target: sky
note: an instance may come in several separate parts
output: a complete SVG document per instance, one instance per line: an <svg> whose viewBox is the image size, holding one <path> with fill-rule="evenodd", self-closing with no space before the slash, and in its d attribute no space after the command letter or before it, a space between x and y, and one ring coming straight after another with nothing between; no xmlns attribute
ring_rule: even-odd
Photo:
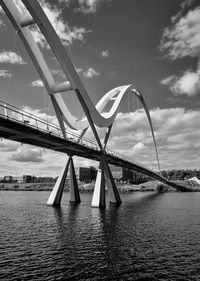
<svg viewBox="0 0 200 281"><path fill-rule="evenodd" d="M160 162L161 170L182 169L200 169L200 141L200 102L199 98L200 84L200 2L195 0L62 0L53 1L40 0L41 5L58 34L92 100L96 104L103 95L116 86L131 84L141 91L149 108L154 128ZM20 108L41 117L47 121L56 121L55 113L48 95L42 83L26 50L4 12L0 10L0 100ZM112 133L108 143L108 147L151 168L157 169L156 157L150 130L143 108L134 97L129 96L122 105L113 127ZM28 174L39 176L57 176L67 160L67 156L56 152L7 140L1 138L0 145L1 156L0 167L0 177L7 175L18 176ZM56 81L65 81L63 74L46 42L37 28L32 26L32 33L41 50ZM80 106L72 93L68 95L64 94L66 102L73 114L79 117L84 117ZM98 166L98 163L75 157L75 167L90 165ZM24 7L19 0L11 0L16 3L19 10L25 15ZM93 138L90 130L85 137ZM103 133L101 129L98 134L103 138Z"/></svg>

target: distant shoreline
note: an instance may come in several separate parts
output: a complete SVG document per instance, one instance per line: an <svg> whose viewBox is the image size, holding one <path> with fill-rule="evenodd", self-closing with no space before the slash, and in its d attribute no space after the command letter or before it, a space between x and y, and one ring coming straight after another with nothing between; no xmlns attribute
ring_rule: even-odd
<svg viewBox="0 0 200 281"><path fill-rule="evenodd" d="M53 188L55 184L56 183L0 183L0 191L46 191L50 192ZM122 193L140 191L158 191L158 187L159 183L158 181L150 181L148 182L143 183L136 185L132 184L118 183L117 184L118 191ZM93 192L94 188L94 182L92 183L81 183L83 182L79 183L79 191L83 193L86 192ZM189 188L189 191L198 192L200 191L200 185L192 186L186 181L177 181L175 182L179 185L186 186ZM174 192L178 191L174 189L163 185L164 187L164 191ZM69 191L69 185L65 185L64 191Z"/></svg>

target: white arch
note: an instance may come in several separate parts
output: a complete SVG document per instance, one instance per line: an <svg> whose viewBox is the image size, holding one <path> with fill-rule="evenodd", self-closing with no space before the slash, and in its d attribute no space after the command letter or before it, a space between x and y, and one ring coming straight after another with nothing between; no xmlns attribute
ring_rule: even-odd
<svg viewBox="0 0 200 281"><path fill-rule="evenodd" d="M26 48L45 86L48 93L53 96L52 101L58 117L61 127L64 121L71 128L79 130L86 130L91 123L87 115L87 119L78 120L70 111L63 99L61 93L72 89L77 96L83 106L87 108L93 124L99 127L108 127L112 125L118 112L119 107L122 100L126 94L131 92L139 98L145 110L150 126L156 152L157 159L158 161L158 156L154 133L149 111L140 92L136 90L132 84L123 86L116 87L103 96L96 106L93 103L83 85L69 57L58 36L37 0L33 0L29 1L25 0L21 0L31 16L31 17L26 20L17 8L14 0L0 0L1 5L13 25ZM37 24L48 43L66 77L66 82L57 85L53 77L41 52L31 33L29 25ZM105 106L114 98L115 100L109 112L103 115L101 113Z"/></svg>

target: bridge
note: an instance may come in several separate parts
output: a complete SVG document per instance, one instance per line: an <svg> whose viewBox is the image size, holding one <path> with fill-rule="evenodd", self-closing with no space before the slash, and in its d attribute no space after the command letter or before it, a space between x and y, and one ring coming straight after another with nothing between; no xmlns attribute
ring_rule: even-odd
<svg viewBox="0 0 200 281"><path fill-rule="evenodd" d="M59 126L45 122L45 121L35 116L30 116L25 112L3 102L0 103L1 112L0 119L0 136L8 139L42 147L65 153L69 156L68 160L61 173L49 197L47 204L53 206L59 206L61 201L66 177L69 168L70 170L70 201L76 203L80 203L80 197L75 172L73 160L74 155L95 160L99 162L99 166L93 195L92 204L93 207L105 207L105 181L107 184L110 197L110 202L117 205L122 203L110 169L109 164L111 164L141 172L169 185L178 188L174 184L169 182L158 173L140 164L121 156L107 148L107 143L116 117L121 103L126 95L131 94L135 96L141 103L146 113L154 144L158 165L159 168L159 160L154 133L153 126L148 108L140 91L134 88L134 84L119 86L111 90L102 97L96 105L94 105L75 69L66 50L63 46L56 32L52 26L42 8L37 0L21 0L21 9L18 8L19 3L13 0L0 0L0 4L5 12L27 51L45 87L50 98L58 120ZM66 78L65 82L56 82L40 49L31 32L31 28L36 25L48 44ZM77 98L85 114L85 118L79 119L73 115L64 100L62 94L71 91ZM96 142L90 141L83 137L90 126ZM103 143L101 142L97 128L107 128ZM71 131L66 131L66 126L72 129L81 131L80 135L73 134ZM102 114L108 103L113 103L109 111ZM182 191L185 188L179 187Z"/></svg>
<svg viewBox="0 0 200 281"><path fill-rule="evenodd" d="M77 156L93 160L99 162L101 157L101 151L96 143L86 138L82 137L80 141L79 140L80 136L68 130L65 130L66 138L63 137L62 131L59 126L42 119L16 107L0 101L0 137L10 140L37 146L67 154L73 156ZM109 164L125 168L139 172L149 176L168 185L172 186L180 190L185 191L185 187L178 187L161 176L155 171L139 163L119 154L115 151L106 148L106 156Z"/></svg>

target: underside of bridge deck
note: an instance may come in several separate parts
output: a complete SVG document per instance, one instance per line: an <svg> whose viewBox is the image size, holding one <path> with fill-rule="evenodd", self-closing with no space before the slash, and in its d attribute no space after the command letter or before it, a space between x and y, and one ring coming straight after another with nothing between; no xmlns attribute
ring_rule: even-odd
<svg viewBox="0 0 200 281"><path fill-rule="evenodd" d="M28 125L9 118L0 117L0 137L3 138L23 143L37 146L71 155L77 156L97 161L99 162L101 158L101 151L97 149L97 147L93 148L82 144L78 144L78 143L71 140L62 138L51 133L52 132L38 130L38 129ZM106 157L108 163L114 165L122 167L139 172L143 173L155 179L171 186L181 191L188 191L186 187L178 186L174 183L168 181L157 173L145 167L141 164L128 160L124 158L124 159L112 154L107 154Z"/></svg>

